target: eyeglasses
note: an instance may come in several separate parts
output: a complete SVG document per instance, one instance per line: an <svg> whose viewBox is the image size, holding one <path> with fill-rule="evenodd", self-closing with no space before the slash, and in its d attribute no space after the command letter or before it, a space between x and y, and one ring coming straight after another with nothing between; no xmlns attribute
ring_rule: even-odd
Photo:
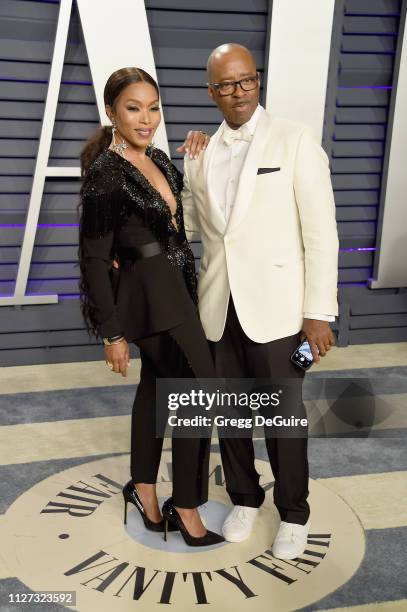
<svg viewBox="0 0 407 612"><path fill-rule="evenodd" d="M249 76L239 80L233 81L224 81L220 83L207 83L207 85L212 87L220 96L225 96L234 94L238 85L240 85L241 89L245 91L250 91L256 89L259 79L259 75L257 72L255 76Z"/></svg>

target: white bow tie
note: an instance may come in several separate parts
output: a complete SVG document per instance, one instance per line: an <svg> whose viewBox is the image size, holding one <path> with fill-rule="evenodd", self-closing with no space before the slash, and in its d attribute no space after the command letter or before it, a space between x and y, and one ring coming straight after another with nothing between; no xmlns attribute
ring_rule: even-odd
<svg viewBox="0 0 407 612"><path fill-rule="evenodd" d="M224 143L228 146L232 146L236 140L242 140L247 142L251 142L252 136L249 131L247 127L244 125L239 128L235 130L232 129L227 126L225 126L223 134L223 139Z"/></svg>

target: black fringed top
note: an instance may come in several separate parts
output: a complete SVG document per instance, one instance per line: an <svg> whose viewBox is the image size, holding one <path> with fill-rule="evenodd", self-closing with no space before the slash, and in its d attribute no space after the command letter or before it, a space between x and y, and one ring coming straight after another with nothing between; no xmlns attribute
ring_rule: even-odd
<svg viewBox="0 0 407 612"><path fill-rule="evenodd" d="M182 175L163 151L149 146L146 153L165 175L177 202L175 218L179 231L173 226L170 208L161 195L135 166L110 149L104 150L92 164L85 175L81 190L81 211L79 245L79 257L81 272L80 292L82 310L88 329L97 336L114 336L123 333L129 342L173 327L181 323L197 309L197 286L194 257L185 236L181 197L183 181ZM157 242L161 245L162 253L139 259L131 266L121 265L118 273L112 269L113 258L120 259L120 252L129 252L152 242Z"/></svg>

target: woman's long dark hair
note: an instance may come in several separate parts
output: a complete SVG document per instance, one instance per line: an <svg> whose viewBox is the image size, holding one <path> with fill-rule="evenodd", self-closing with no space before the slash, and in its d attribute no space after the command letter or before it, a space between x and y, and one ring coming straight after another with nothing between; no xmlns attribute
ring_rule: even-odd
<svg viewBox="0 0 407 612"><path fill-rule="evenodd" d="M113 108L118 97L123 90L128 86L135 83L144 82L152 85L155 89L159 98L159 88L154 78L141 68L131 67L120 69L111 74L105 85L104 94L104 100L105 104ZM86 279L83 248L82 215L80 215L81 219L79 229L79 263L81 272L79 286L81 306L81 310L89 335L100 336L95 315L95 308L92 304L89 298L89 287ZM109 147L112 139L112 126L102 126L95 132L91 136L86 143L80 154L81 170L82 177L85 177L88 170L95 159L101 154L103 150ZM81 201L78 207L81 214ZM119 273L112 271L112 275Z"/></svg>

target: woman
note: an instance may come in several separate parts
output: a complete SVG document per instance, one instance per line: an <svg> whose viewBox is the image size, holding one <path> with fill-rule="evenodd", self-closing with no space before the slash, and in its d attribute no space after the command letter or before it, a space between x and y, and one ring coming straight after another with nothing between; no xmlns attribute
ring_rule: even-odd
<svg viewBox="0 0 407 612"><path fill-rule="evenodd" d="M159 511L156 488L163 439L156 436L155 382L157 377L215 377L213 364L198 314L194 258L185 236L181 198L182 176L163 151L150 146L161 119L158 86L150 75L138 68L124 68L113 73L107 81L104 92L106 112L114 128L102 128L80 154L84 179L81 191L80 253L82 309L89 331L104 338L106 363L112 370L125 376L129 360L128 342L134 341L140 349L141 373L132 413L131 446L131 479L123 488L126 522L128 502L133 503L141 514L146 528L155 531L180 529L186 543L195 546L210 545L225 541L220 535L207 531L202 523L197 507L207 501L210 439L172 439L173 464L173 496L163 506L164 520ZM112 259L119 260L119 272L112 273ZM119 279L112 283L113 274L119 274Z"/></svg>

